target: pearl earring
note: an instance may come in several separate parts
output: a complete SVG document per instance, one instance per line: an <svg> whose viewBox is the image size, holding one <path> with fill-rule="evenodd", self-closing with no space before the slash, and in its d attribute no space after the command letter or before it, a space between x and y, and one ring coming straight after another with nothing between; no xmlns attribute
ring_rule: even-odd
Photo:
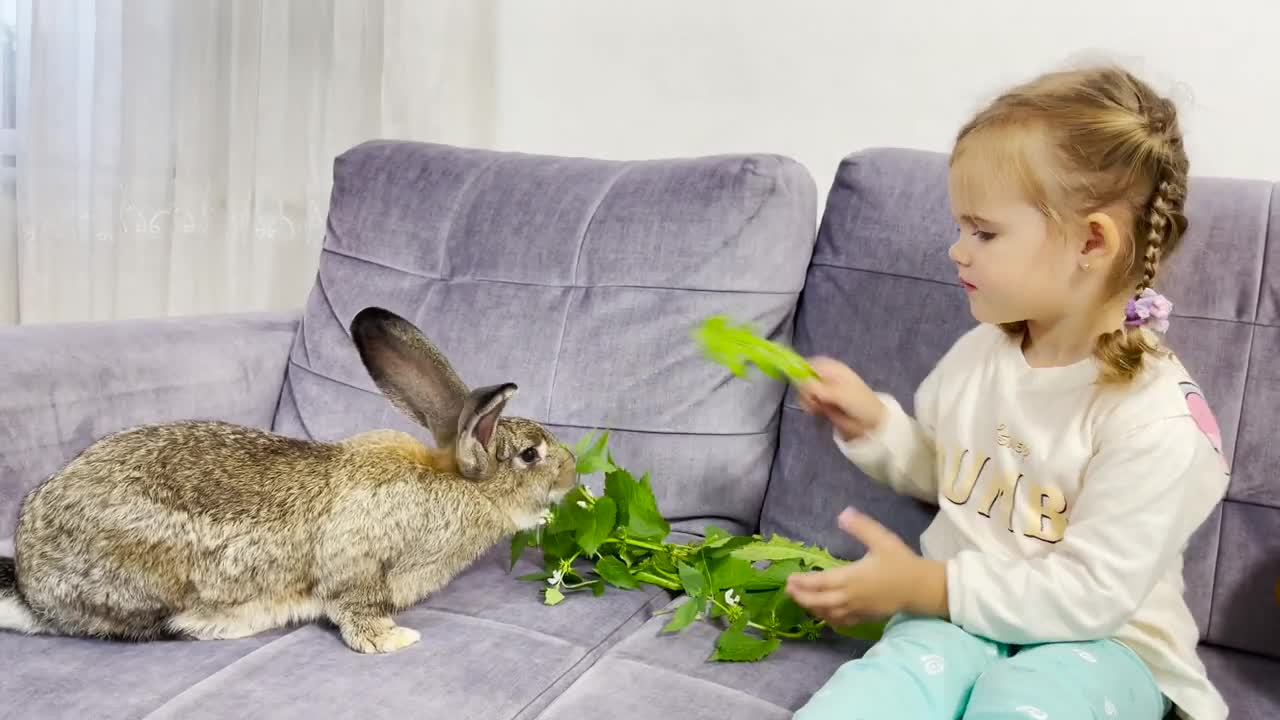
<svg viewBox="0 0 1280 720"><path fill-rule="evenodd" d="M1081 265L1082 269L1087 271L1090 267L1090 263L1085 263Z"/></svg>

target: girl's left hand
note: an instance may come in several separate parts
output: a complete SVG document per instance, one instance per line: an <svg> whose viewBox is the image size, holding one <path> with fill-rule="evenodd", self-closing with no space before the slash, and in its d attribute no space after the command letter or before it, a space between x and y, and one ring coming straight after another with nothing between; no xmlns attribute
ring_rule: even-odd
<svg viewBox="0 0 1280 720"><path fill-rule="evenodd" d="M790 574L787 581L787 591L797 603L815 616L835 626L846 626L885 618L899 612L947 618L945 564L919 556L897 535L871 518L850 508L839 515L839 527L866 546L867 553L858 561L828 570Z"/></svg>

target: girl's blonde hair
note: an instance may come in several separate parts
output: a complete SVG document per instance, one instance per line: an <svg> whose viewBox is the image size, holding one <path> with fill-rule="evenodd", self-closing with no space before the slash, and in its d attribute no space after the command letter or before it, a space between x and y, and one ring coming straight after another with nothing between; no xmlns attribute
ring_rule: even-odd
<svg viewBox="0 0 1280 720"><path fill-rule="evenodd" d="M1112 67L1049 73L1003 93L960 130L951 159L952 168L959 168L961 193L976 183L1012 181L1063 231L1072 223L1083 223L1087 214L1119 203L1129 215L1117 218L1124 240L1123 255L1108 283L1115 294L1128 288L1136 299L1154 280L1161 261L1175 252L1187 227L1184 206L1189 166L1174 105L1128 71ZM1125 382L1141 371L1144 355L1160 350L1141 331L1127 328L1098 336L1094 355L1101 362L1103 382ZM1009 334L1025 333L1025 321L1001 325ZM982 160L960 164L966 158Z"/></svg>

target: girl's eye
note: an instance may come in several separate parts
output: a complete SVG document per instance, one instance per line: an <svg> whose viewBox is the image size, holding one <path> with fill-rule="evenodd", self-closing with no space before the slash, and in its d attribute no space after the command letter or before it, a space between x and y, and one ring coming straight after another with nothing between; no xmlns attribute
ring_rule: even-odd
<svg viewBox="0 0 1280 720"><path fill-rule="evenodd" d="M526 464L531 464L539 459L538 451L536 447L529 447L520 453L520 459Z"/></svg>
<svg viewBox="0 0 1280 720"><path fill-rule="evenodd" d="M996 237L995 233L980 231L975 230L973 234L981 240L986 241L992 240Z"/></svg>

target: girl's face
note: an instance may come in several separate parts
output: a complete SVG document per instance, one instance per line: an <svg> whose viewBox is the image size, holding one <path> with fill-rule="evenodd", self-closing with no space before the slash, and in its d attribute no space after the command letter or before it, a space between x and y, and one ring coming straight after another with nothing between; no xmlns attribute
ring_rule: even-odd
<svg viewBox="0 0 1280 720"><path fill-rule="evenodd" d="M1079 290L1071 282L1079 265L1079 255L1072 249L1076 244L1056 233L1047 216L1007 183L991 185L980 197L960 191L958 174L953 170L948 178L952 213L959 227L959 236L950 248L949 255L957 267L959 281L966 289L972 314L979 322L995 324L1020 321L1052 322L1073 311L1079 303Z"/></svg>

